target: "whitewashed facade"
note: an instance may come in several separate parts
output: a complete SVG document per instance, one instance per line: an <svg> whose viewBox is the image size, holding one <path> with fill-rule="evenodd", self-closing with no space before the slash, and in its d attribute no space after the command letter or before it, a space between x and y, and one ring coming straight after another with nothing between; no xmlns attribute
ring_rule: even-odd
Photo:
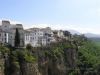
<svg viewBox="0 0 100 75"><path fill-rule="evenodd" d="M52 39L52 35L53 35L51 28L47 27L48 28L41 28L43 29L37 28L33 28L25 30L25 45L30 44L34 47L43 46L45 46L51 43Z"/></svg>
<svg viewBox="0 0 100 75"><path fill-rule="evenodd" d="M54 30L53 32L54 34L52 35L59 37L60 38L64 38L64 34L62 30Z"/></svg>
<svg viewBox="0 0 100 75"><path fill-rule="evenodd" d="M1 39L3 38L3 39L6 37L5 41L6 40L5 44L6 43L7 43L12 46L14 46L15 36L16 28L17 28L20 34L20 46L24 46L24 32L22 24L10 24L10 22L5 20L4 19L1 23L0 27L1 31L0 32L2 36L1 35ZM4 44L4 40L2 40L0 41L2 44L3 42ZM7 36L5 36L5 35L6 35Z"/></svg>
<svg viewBox="0 0 100 75"><path fill-rule="evenodd" d="M8 43L8 33L3 31L0 29L0 43L3 44Z"/></svg>
<svg viewBox="0 0 100 75"><path fill-rule="evenodd" d="M8 41L10 45L14 46L15 39L16 27L18 29L20 36L20 46L23 47L24 45L24 32L22 24L14 24L16 25L12 25L10 28L9 33L9 41Z"/></svg>

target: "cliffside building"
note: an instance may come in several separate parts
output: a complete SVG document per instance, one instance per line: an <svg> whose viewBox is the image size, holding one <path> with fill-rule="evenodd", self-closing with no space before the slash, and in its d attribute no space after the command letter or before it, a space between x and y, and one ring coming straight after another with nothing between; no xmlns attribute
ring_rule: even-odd
<svg viewBox="0 0 100 75"><path fill-rule="evenodd" d="M48 28L41 28L43 29L39 28L33 28L25 30L25 45L30 44L34 47L41 46L45 46L50 44L53 39L52 36L53 38L53 34L51 28L47 27Z"/></svg>
<svg viewBox="0 0 100 75"><path fill-rule="evenodd" d="M53 42L58 42L63 39L63 38L68 39L69 33L69 32L61 30L51 30L51 28L50 27L44 28L32 28L24 30L23 27L23 25L21 24L11 24L10 21L3 20L1 21L0 30L0 43L4 44L8 44L14 47L15 45L14 46L15 40L16 27L18 29L20 36L20 47L24 47L28 44L30 44L34 47L44 46L48 45Z"/></svg>
<svg viewBox="0 0 100 75"><path fill-rule="evenodd" d="M10 22L5 20L3 20L1 21L0 30L0 36L1 34L0 39L0 43L4 43L3 44L7 43L12 46L14 46L15 36L16 28L18 28L20 36L20 46L24 46L24 32L22 24L10 24Z"/></svg>

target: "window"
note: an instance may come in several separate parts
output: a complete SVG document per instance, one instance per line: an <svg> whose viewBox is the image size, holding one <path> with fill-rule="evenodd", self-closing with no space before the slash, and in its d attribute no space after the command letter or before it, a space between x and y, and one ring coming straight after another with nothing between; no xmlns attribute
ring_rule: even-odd
<svg viewBox="0 0 100 75"><path fill-rule="evenodd" d="M5 36L6 38L6 34L5 32Z"/></svg>
<svg viewBox="0 0 100 75"><path fill-rule="evenodd" d="M49 42L50 40L51 39L46 40Z"/></svg>

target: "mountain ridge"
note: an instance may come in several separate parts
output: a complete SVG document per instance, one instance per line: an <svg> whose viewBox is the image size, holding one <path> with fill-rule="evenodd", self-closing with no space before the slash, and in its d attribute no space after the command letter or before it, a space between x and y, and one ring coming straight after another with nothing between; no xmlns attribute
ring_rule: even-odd
<svg viewBox="0 0 100 75"><path fill-rule="evenodd" d="M83 34L87 37L90 38L100 38L100 34L90 33L82 33L75 30L68 30L72 35L76 34L80 35Z"/></svg>

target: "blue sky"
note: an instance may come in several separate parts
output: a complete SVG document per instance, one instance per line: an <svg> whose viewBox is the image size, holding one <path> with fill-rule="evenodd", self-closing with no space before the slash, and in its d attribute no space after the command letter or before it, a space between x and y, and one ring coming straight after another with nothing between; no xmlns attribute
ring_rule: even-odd
<svg viewBox="0 0 100 75"><path fill-rule="evenodd" d="M92 33L100 34L100 0L0 0L0 19L9 19L13 21L18 21L22 23L26 27L24 28L35 27L44 27L49 26L53 28L54 29L65 29L63 30L69 29L73 29L83 33L91 32Z"/></svg>

